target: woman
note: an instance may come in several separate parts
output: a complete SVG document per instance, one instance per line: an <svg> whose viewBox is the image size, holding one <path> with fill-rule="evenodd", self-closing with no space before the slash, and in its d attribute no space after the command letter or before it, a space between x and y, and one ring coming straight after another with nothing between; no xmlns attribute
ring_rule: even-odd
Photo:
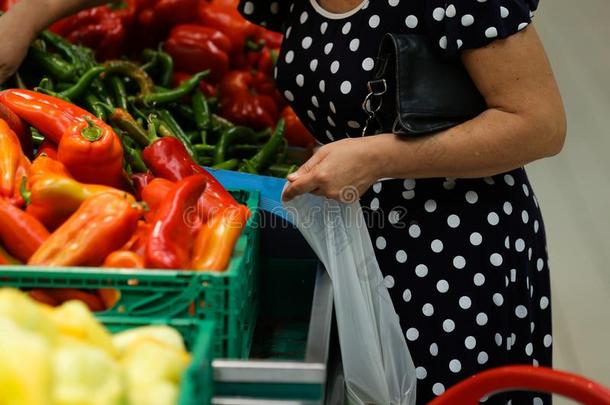
<svg viewBox="0 0 610 405"><path fill-rule="evenodd" d="M549 63L534 28L529 25L538 0L294 0L290 1L242 0L241 12L252 21L283 30L285 38L275 72L278 87L310 130L324 146L289 179L285 200L309 192L335 198L354 188L360 193L376 255L400 319L418 374L418 403L422 405L456 383L484 369L509 364L552 365L552 346L549 275L544 228L537 201L522 165L558 153L564 144L566 125L562 103ZM391 134L359 137L367 116L361 109L380 40L387 33L425 33L438 47L438 52L449 57L460 57L489 107L475 119L446 131L415 140ZM551 404L549 395L518 393L493 396L486 403Z"/></svg>
<svg viewBox="0 0 610 405"><path fill-rule="evenodd" d="M425 403L457 382L484 369L507 364L551 365L551 325L549 276L544 229L537 202L522 165L558 153L563 145L566 125L561 99L550 67L534 28L528 24L538 0L315 0L242 0L241 10L248 19L286 33L275 73L280 90L321 143L326 144L297 172L290 176L284 199L308 192L339 199L344 191L357 190L370 221L369 228L377 256L417 368L419 405ZM359 137L366 118L361 107L381 36L385 33L425 33L437 44L439 52L451 57L460 57L487 103L487 112L459 126L425 138L409 139L390 134ZM58 18L99 1L67 0L22 0L0 19L0 37L12 40L0 42L0 82L15 70L38 31ZM552 399L546 395L520 393L490 397L485 403L550 404Z"/></svg>

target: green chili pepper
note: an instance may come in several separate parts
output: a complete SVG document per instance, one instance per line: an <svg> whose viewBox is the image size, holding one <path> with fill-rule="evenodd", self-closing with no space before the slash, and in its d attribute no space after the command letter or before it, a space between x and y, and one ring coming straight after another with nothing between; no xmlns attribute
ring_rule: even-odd
<svg viewBox="0 0 610 405"><path fill-rule="evenodd" d="M151 49L145 49L142 54L143 58L146 62L140 66L140 68L148 73L152 72L156 67L159 63L159 56L157 52Z"/></svg>
<svg viewBox="0 0 610 405"><path fill-rule="evenodd" d="M30 127L30 129L32 137L33 144L36 148L37 147L41 145L45 138L36 128L32 127Z"/></svg>
<svg viewBox="0 0 610 405"><path fill-rule="evenodd" d="M273 164L266 170L269 174L275 177L285 178L291 173L298 169L298 165L290 164Z"/></svg>
<svg viewBox="0 0 610 405"><path fill-rule="evenodd" d="M39 88L52 91L54 90L54 84L52 80L48 77L44 77L40 82L38 86L38 88Z"/></svg>
<svg viewBox="0 0 610 405"><path fill-rule="evenodd" d="M28 54L28 58L31 58L32 61L44 71L49 73L56 79L64 81L69 81L73 79L75 75L75 70L74 66L67 62L59 56L38 49L34 47L30 47Z"/></svg>
<svg viewBox="0 0 610 405"><path fill-rule="evenodd" d="M239 163L239 159L229 159L229 160L216 164L213 165L212 168L215 169L232 170L238 167Z"/></svg>
<svg viewBox="0 0 610 405"><path fill-rule="evenodd" d="M80 74L82 70L86 70L81 67L82 63L82 59L78 51L77 47L69 42L59 35L47 30L45 30L40 33L40 37L50 45L58 50L67 60L72 66L75 66L76 71Z"/></svg>
<svg viewBox="0 0 610 405"><path fill-rule="evenodd" d="M148 170L142 158L142 153L140 149L138 149L131 137L122 137L122 143L125 151L126 159L129 165L134 172L138 172L143 173Z"/></svg>
<svg viewBox="0 0 610 405"><path fill-rule="evenodd" d="M210 157L201 157L198 161L199 164L203 166L208 166L212 165L212 158Z"/></svg>
<svg viewBox="0 0 610 405"><path fill-rule="evenodd" d="M209 70L205 70L194 75L179 86L174 89L165 91L157 92L141 95L138 97L144 105L161 104L170 103L179 99L190 93L199 83L203 78L209 74Z"/></svg>
<svg viewBox="0 0 610 405"><path fill-rule="evenodd" d="M160 121L157 129L159 133L162 137L176 137L175 133L171 130L169 126L164 122Z"/></svg>
<svg viewBox="0 0 610 405"><path fill-rule="evenodd" d="M211 120L209 106L205 97L202 92L198 89L196 89L192 97L192 106L195 123L197 128L201 133L201 138L203 143L206 143L207 133L210 129Z"/></svg>
<svg viewBox="0 0 610 405"><path fill-rule="evenodd" d="M197 153L204 154L213 154L215 151L215 146L213 145L202 144L198 144L193 146L193 148Z"/></svg>
<svg viewBox="0 0 610 405"><path fill-rule="evenodd" d="M174 67L174 63L172 57L167 53L160 48L157 53L159 62L161 68L161 72L159 78L159 84L164 87L168 88L172 85L172 80Z"/></svg>
<svg viewBox="0 0 610 405"><path fill-rule="evenodd" d="M120 60L111 60L104 63L106 70L106 72L126 75L135 81L139 87L138 97L144 97L153 92L154 87L154 83L149 75L137 65L132 62Z"/></svg>
<svg viewBox="0 0 610 405"><path fill-rule="evenodd" d="M174 134L184 145L186 149L192 157L196 157L192 147L190 140L186 134L176 121L168 110L163 109L158 112L162 123L165 123Z"/></svg>
<svg viewBox="0 0 610 405"><path fill-rule="evenodd" d="M106 120L106 110L103 106L103 104L96 95L91 92L87 92L82 99L85 106L87 110L93 114L98 118L102 120Z"/></svg>
<svg viewBox="0 0 610 405"><path fill-rule="evenodd" d="M97 78L101 73L105 71L105 68L101 66L90 68L72 87L59 93L59 97L73 100L81 96L89 87L93 80Z"/></svg>
<svg viewBox="0 0 610 405"><path fill-rule="evenodd" d="M280 119L277 123L276 127L271 137L258 153L251 158L244 161L240 168L247 172L257 174L267 165L272 161L280 146L284 135L285 123L283 119Z"/></svg>
<svg viewBox="0 0 610 405"><path fill-rule="evenodd" d="M194 113L192 109L188 106L182 103L178 102L177 103L173 103L167 106L168 109L174 113L176 117L180 118L181 122L183 122L190 127L195 125Z"/></svg>
<svg viewBox="0 0 610 405"><path fill-rule="evenodd" d="M259 151L262 147L262 145L242 144L235 145L230 145L227 151L228 156L234 156L243 158L247 158L251 157Z"/></svg>
<svg viewBox="0 0 610 405"><path fill-rule="evenodd" d="M219 164L226 160L227 150L229 145L237 141L249 143L254 142L256 133L251 129L247 127L235 126L224 131L221 135L218 142L216 144L214 152L214 164Z"/></svg>
<svg viewBox="0 0 610 405"><path fill-rule="evenodd" d="M282 143L280 146L279 151L277 154L275 162L276 163L280 164L285 162L287 154L288 144L287 140L284 138L282 138Z"/></svg>
<svg viewBox="0 0 610 405"><path fill-rule="evenodd" d="M141 146L144 147L148 146L156 137L156 133L152 136L139 125L133 117L126 110L115 108L109 118L111 122L123 131L124 131L136 142Z"/></svg>
<svg viewBox="0 0 610 405"><path fill-rule="evenodd" d="M235 126L232 122L216 114L212 113L211 115L210 113L210 120L212 125L212 129L215 130L224 130L229 128Z"/></svg>
<svg viewBox="0 0 610 405"><path fill-rule="evenodd" d="M121 78L115 75L113 75L108 78L108 82L114 99L115 105L122 109L126 110L128 109L127 100L127 94L125 86Z"/></svg>
<svg viewBox="0 0 610 405"><path fill-rule="evenodd" d="M36 48L40 50L45 52L47 51L47 47L45 42L41 39L35 39L31 44L31 46Z"/></svg>
<svg viewBox="0 0 610 405"><path fill-rule="evenodd" d="M72 87L73 84L69 83L62 82L55 84L54 89L56 91L61 91L59 92L66 90L71 87Z"/></svg>

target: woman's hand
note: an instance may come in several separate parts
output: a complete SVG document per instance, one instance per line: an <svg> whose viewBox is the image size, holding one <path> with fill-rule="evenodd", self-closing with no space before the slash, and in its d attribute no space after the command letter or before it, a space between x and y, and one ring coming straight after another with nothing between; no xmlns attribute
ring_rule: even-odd
<svg viewBox="0 0 610 405"><path fill-rule="evenodd" d="M36 36L36 30L34 24L29 22L29 18L21 18L19 9L14 11L10 11L0 17L0 36L3 40L0 43L0 83L2 83L16 71L27 53L30 44ZM41 10L36 12L30 11L33 15Z"/></svg>
<svg viewBox="0 0 610 405"><path fill-rule="evenodd" d="M284 192L282 198L287 201L299 195L310 192L315 194L346 202L352 202L358 199L378 178L379 168L383 163L377 158L376 147L377 136L359 138L348 138L323 146L304 164L295 172L288 176L289 183Z"/></svg>

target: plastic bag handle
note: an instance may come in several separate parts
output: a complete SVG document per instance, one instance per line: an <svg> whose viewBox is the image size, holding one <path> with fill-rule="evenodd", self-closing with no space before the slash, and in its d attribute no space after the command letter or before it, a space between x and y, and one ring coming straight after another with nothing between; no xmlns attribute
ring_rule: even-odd
<svg viewBox="0 0 610 405"><path fill-rule="evenodd" d="M506 366L485 371L471 377L457 384L449 389L442 395L431 401L428 405L451 405L455 404L468 405L478 404L480 399L485 396L500 392L516 390L534 391L558 394L587 405L610 405L610 389L596 382L574 374L542 367L524 366Z"/></svg>

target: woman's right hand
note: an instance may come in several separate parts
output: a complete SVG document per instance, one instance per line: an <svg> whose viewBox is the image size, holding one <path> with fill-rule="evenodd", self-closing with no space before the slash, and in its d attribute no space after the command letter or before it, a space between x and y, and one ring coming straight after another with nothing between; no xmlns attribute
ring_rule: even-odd
<svg viewBox="0 0 610 405"><path fill-rule="evenodd" d="M26 16L21 16L22 12L16 6L14 12L13 9L0 17L0 36L3 40L0 43L0 84L7 80L18 68L27 53L30 44L34 39L37 32L35 22ZM30 10L30 13L35 13Z"/></svg>

